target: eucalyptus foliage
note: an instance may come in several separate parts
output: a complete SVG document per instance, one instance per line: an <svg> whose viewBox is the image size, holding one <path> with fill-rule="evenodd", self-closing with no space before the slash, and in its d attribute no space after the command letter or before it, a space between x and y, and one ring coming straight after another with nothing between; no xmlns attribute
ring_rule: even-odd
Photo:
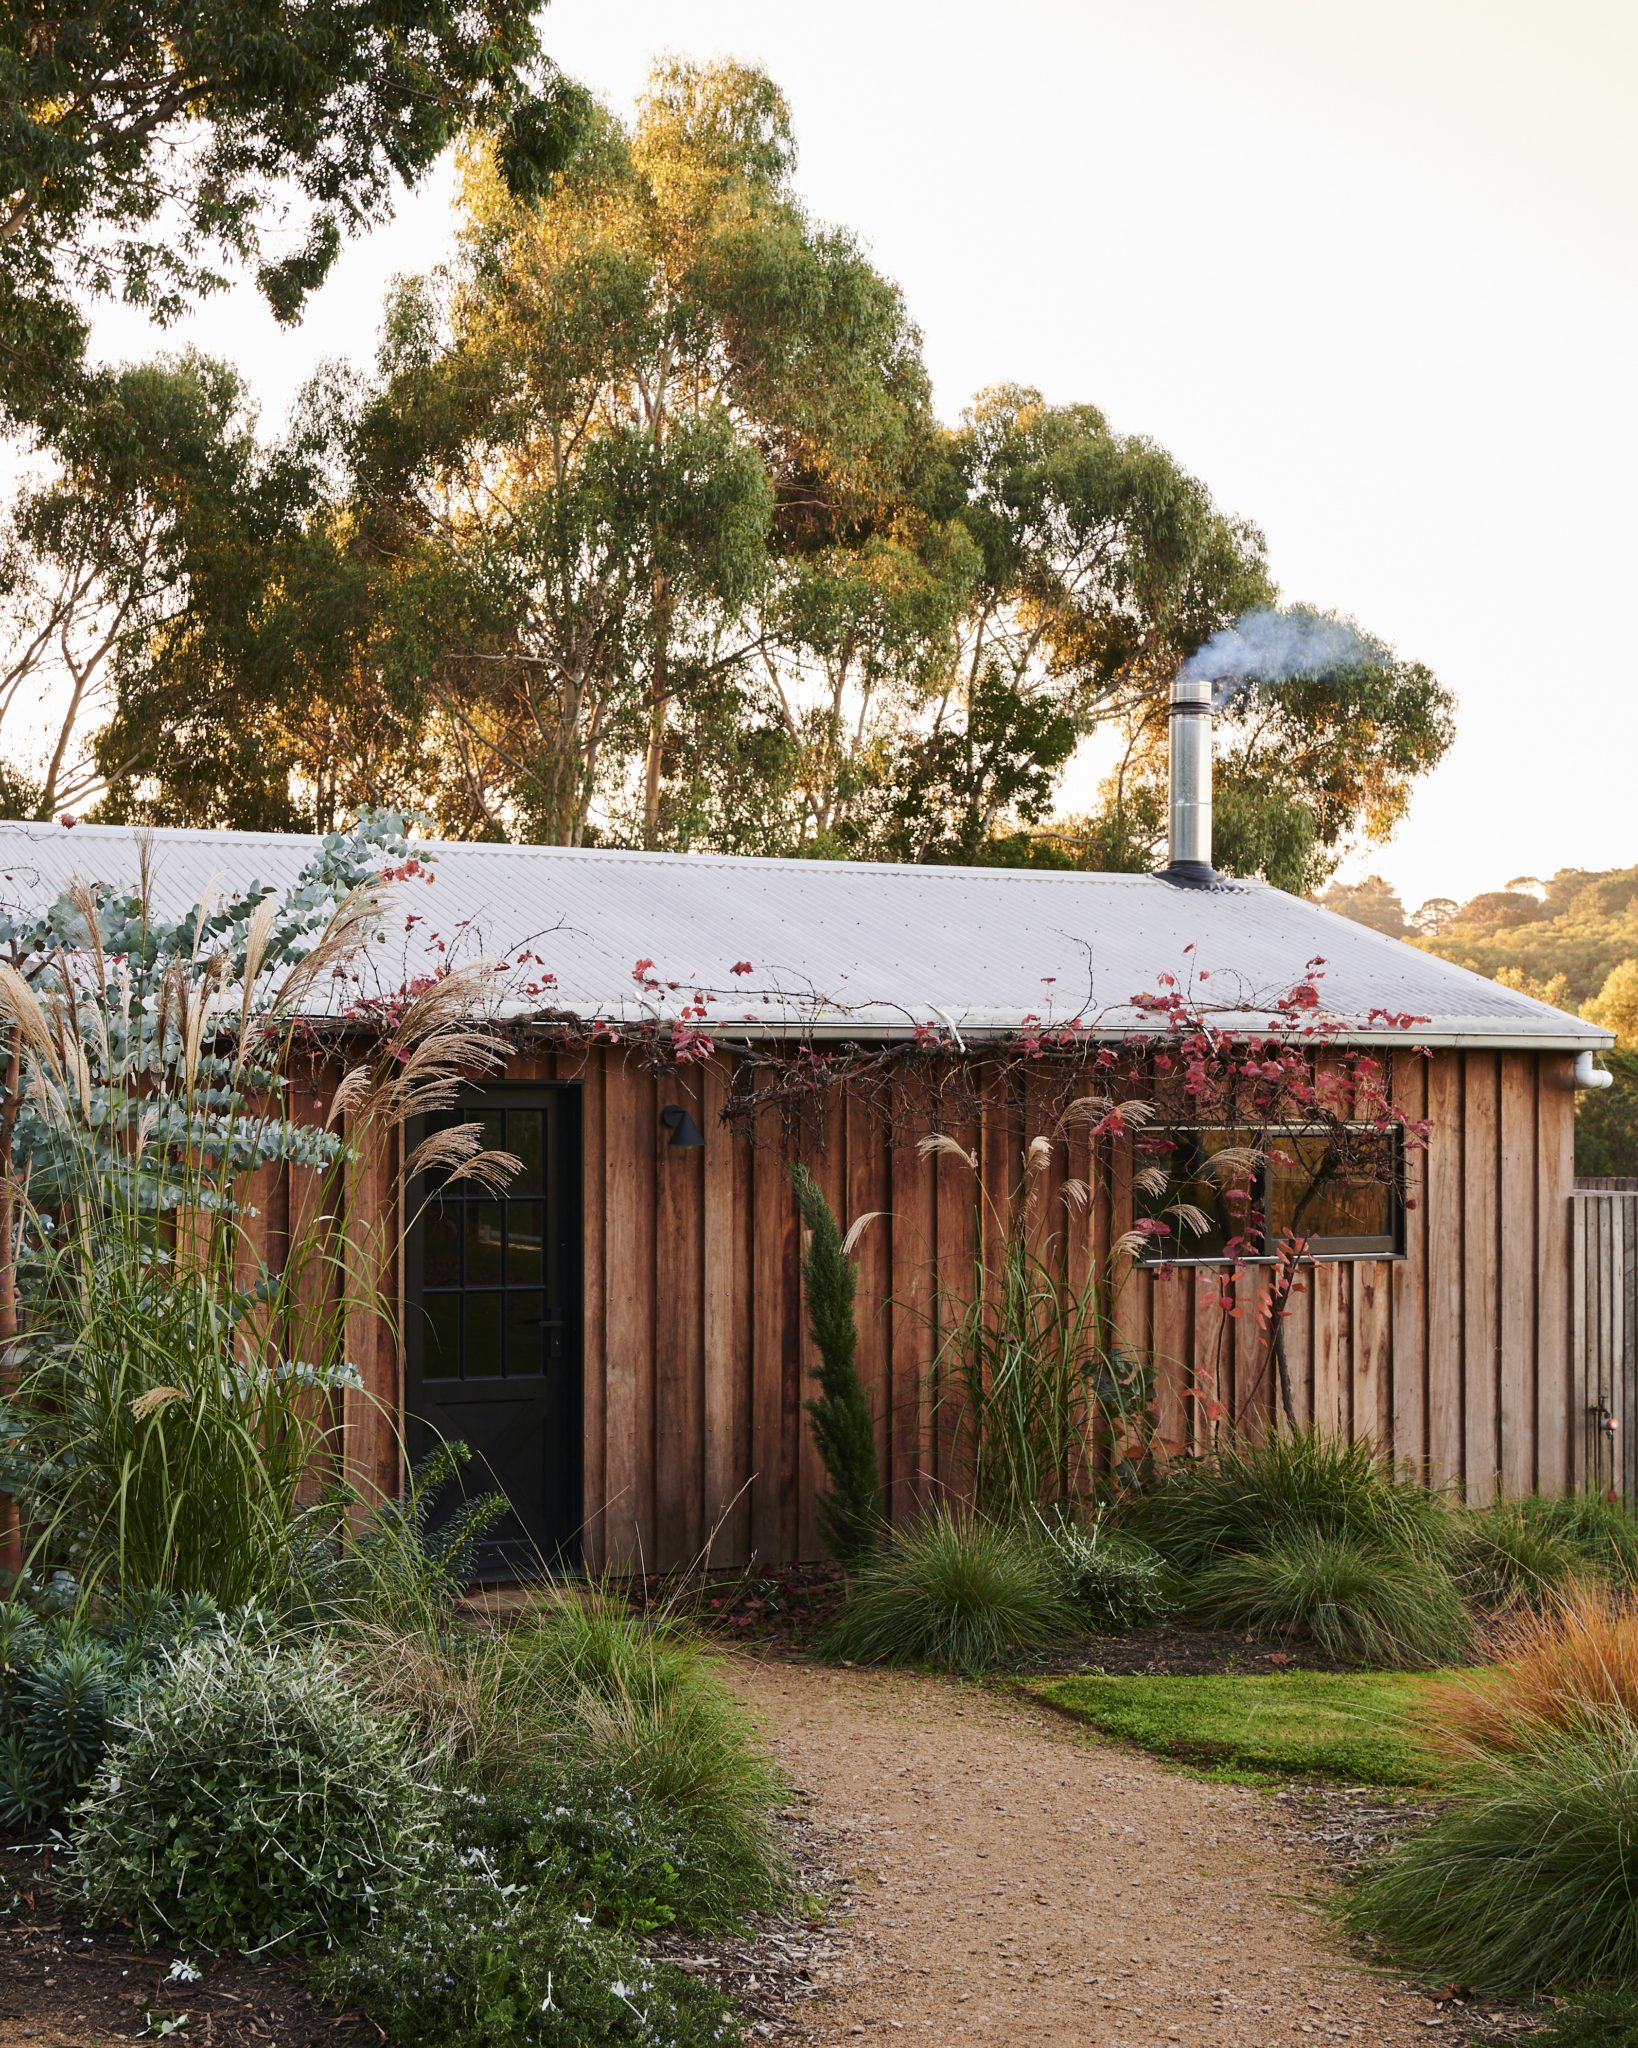
<svg viewBox="0 0 1638 2048"><path fill-rule="evenodd" d="M563 160L575 132L574 99L545 60L529 0L321 0L316 4L190 6L179 0L125 0L114 8L78 0L9 0L0 17L0 387L12 411L61 418L65 394L76 396L90 300L119 297L166 321L247 266L278 317L290 320L329 272L346 236L387 217L400 187L416 181L469 123L498 136L502 158L519 189L533 189Z"/></svg>

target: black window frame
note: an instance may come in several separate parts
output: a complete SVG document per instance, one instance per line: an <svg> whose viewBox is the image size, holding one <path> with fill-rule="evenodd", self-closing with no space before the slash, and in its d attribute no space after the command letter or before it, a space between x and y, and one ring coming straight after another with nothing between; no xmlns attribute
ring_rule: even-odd
<svg viewBox="0 0 1638 2048"><path fill-rule="evenodd" d="M1307 1240L1302 1258L1315 1263L1342 1263L1366 1261L1398 1261L1406 1258L1406 1159L1403 1130L1396 1125L1382 1126L1360 1123L1347 1128L1386 1137L1394 1151L1394 1174L1388 1183L1391 1220L1388 1232L1368 1235L1313 1236ZM1155 1242L1139 1251L1136 1263L1149 1267L1179 1266L1208 1267L1273 1264L1278 1256L1272 1245L1235 1259L1221 1252L1193 1252ZM1244 1134L1244 1127L1217 1123L1188 1126L1149 1126L1154 1135L1193 1136L1216 1131ZM1259 1149L1285 1138L1328 1135L1327 1126L1312 1123L1260 1135ZM1265 1156L1258 1168L1257 1188L1252 1200L1264 1217L1268 1217L1270 1160ZM1170 1191L1141 1215L1162 1215L1173 1198ZM1180 1180L1195 1179L1198 1175L1173 1175L1170 1186L1174 1190Z"/></svg>

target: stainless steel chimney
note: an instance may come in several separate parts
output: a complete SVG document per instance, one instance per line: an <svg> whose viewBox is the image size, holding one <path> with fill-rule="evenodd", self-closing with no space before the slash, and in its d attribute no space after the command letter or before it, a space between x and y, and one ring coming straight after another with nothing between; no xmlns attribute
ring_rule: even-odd
<svg viewBox="0 0 1638 2048"><path fill-rule="evenodd" d="M1212 685L1208 679L1179 673L1171 687L1169 727L1169 798L1170 822L1169 861L1162 873L1167 879L1184 886L1203 886L1216 879L1212 863Z"/></svg>

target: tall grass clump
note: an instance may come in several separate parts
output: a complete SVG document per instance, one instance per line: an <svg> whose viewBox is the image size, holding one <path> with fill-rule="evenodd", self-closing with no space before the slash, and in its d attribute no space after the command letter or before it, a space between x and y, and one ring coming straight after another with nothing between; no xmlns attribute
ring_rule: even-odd
<svg viewBox="0 0 1638 2048"><path fill-rule="evenodd" d="M922 1155L956 1157L973 1174L976 1252L964 1287L943 1281L937 1310L939 1332L932 1379L934 1411L949 1416L954 1458L967 1475L972 1503L982 1517L1021 1529L1036 1528L1040 1511L1086 1499L1107 1476L1119 1485L1135 1480L1141 1459L1136 1446L1149 1432L1147 1408L1153 1374L1115 1342L1106 1291L1093 1277L1079 1282L1068 1275L1058 1238L1043 1228L1039 1202L1052 1156L1052 1138L1036 1137L1024 1155L1022 1178L1012 1200L998 1205L983 1187L976 1158L946 1134L922 1140ZM1064 1119L1107 1108L1100 1098L1074 1104ZM1069 1183L1070 1200L1086 1200L1084 1185Z"/></svg>
<svg viewBox="0 0 1638 2048"><path fill-rule="evenodd" d="M1408 1549L1386 1547L1300 1527L1255 1551L1220 1556L1191 1582L1188 1599L1196 1612L1218 1624L1270 1634L1305 1633L1327 1657L1389 1667L1438 1665L1458 1656L1469 1642L1469 1620L1457 1588L1443 1567Z"/></svg>
<svg viewBox="0 0 1638 2048"><path fill-rule="evenodd" d="M853 1661L920 1664L971 1675L1062 1642L1076 1628L1077 1616L1050 1551L1012 1529L940 1505L910 1529L900 1532L854 1576L843 1607L824 1638L828 1653Z"/></svg>
<svg viewBox="0 0 1638 2048"><path fill-rule="evenodd" d="M342 1248L338 1200L343 1170L414 1116L451 1106L463 1076L493 1068L501 1048L481 1022L493 992L485 971L458 972L392 997L364 995L364 952L379 922L381 861L406 850L400 821L384 818L331 837L291 889L201 902L177 919L159 915L146 862L134 893L77 883L38 919L0 919L0 947L25 968L0 965L0 1331L16 1378L2 1479L21 1507L31 1566L66 1565L105 1603L162 1593L205 1596L225 1607L274 1596L284 1582L301 1505L341 1450L330 1427L330 1396L355 1382L342 1343L349 1315L391 1313L372 1272L386 1272L388 1246ZM295 1081L312 1076L315 1047L309 1011L347 1014L352 1058L318 1122L295 1114ZM264 1169L289 1172L295 1223L271 1263L257 1179ZM502 1172L472 1126L436 1135L436 1162L452 1172Z"/></svg>
<svg viewBox="0 0 1638 2048"><path fill-rule="evenodd" d="M1443 1496L1398 1474L1368 1440L1348 1441L1317 1430L1281 1428L1260 1440L1231 1435L1209 1460L1172 1466L1161 1484L1134 1504L1131 1525L1183 1573L1199 1573L1224 1556L1258 1551L1298 1530L1443 1563L1452 1539L1451 1512Z"/></svg>
<svg viewBox="0 0 1638 2048"><path fill-rule="evenodd" d="M1623 1717L1610 1716L1539 1740L1470 1771L1450 1809L1399 1848L1348 1897L1343 1910L1355 1927L1375 1938L1400 1964L1498 1996L1602 1984L1638 1993L1638 1727Z"/></svg>
<svg viewBox="0 0 1638 2048"><path fill-rule="evenodd" d="M1481 1608L1498 1611L1548 1602L1564 1591L1579 1574L1591 1568L1585 1554L1559 1519L1529 1512L1529 1503L1501 1499L1485 1508L1456 1516L1452 1564L1465 1595Z"/></svg>
<svg viewBox="0 0 1638 2048"><path fill-rule="evenodd" d="M658 1845L669 1868L658 1917L697 1926L724 1926L790 1899L792 1880L776 1817L786 1791L741 1711L685 1623L674 1614L636 1615L607 1591L544 1596L527 1614L492 1628L455 1632L441 1642L386 1633L357 1639L354 1656L374 1698L389 1712L409 1718L424 1754L501 1810L517 1800L535 1817L564 1805L608 1813L624 1808L622 1858L642 1860Z"/></svg>
<svg viewBox="0 0 1638 2048"><path fill-rule="evenodd" d="M1490 1636L1494 1662L1481 1670L1443 1681L1426 1693L1424 1738L1459 1764L1485 1764L1497 1757L1525 1754L1558 1736L1622 1720L1638 1727L1638 1608L1608 1585L1585 1580L1568 1588L1540 1610L1524 1609L1497 1623Z"/></svg>
<svg viewBox="0 0 1638 2048"><path fill-rule="evenodd" d="M1532 1495L1520 1502L1520 1511L1528 1525L1547 1531L1567 1545L1584 1568L1619 1584L1638 1585L1638 1518L1621 1502L1595 1494Z"/></svg>

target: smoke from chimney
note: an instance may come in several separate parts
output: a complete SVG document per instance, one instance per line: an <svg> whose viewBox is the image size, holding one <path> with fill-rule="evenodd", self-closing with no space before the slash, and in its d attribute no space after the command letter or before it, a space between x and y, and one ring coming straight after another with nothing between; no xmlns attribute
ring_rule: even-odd
<svg viewBox="0 0 1638 2048"><path fill-rule="evenodd" d="M1183 886L1207 886L1217 878L1212 861L1212 717L1248 685L1274 686L1300 678L1322 681L1352 670L1381 665L1390 659L1388 651L1349 623L1302 607L1255 610L1212 636L1185 661L1172 684L1169 723L1169 859L1162 876Z"/></svg>

